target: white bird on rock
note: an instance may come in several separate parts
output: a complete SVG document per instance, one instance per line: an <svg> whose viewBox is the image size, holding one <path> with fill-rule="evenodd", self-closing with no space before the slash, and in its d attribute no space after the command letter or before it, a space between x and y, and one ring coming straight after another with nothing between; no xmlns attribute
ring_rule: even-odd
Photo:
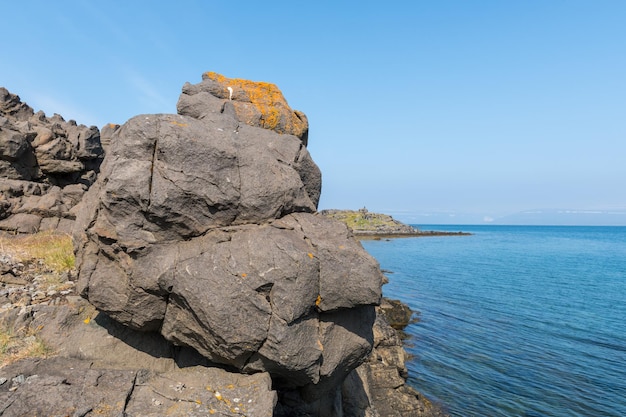
<svg viewBox="0 0 626 417"><path fill-rule="evenodd" d="M232 100L233 88L229 86L228 88L227 86L227 90L229 91L229 100Z"/></svg>

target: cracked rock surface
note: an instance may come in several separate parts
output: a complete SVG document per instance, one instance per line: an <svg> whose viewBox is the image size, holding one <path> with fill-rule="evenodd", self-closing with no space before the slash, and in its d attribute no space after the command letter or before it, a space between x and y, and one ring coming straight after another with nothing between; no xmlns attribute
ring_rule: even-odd
<svg viewBox="0 0 626 417"><path fill-rule="evenodd" d="M316 214L322 178L301 137L249 124L235 109L237 102L205 92L188 101L191 87L186 86L179 102L180 115L142 115L133 118L112 133L99 178L83 199L74 234L79 272L77 290L97 308L119 322L135 330L157 332L176 345L192 347L206 358L245 373L269 372L278 388L306 387L305 393L312 401L337 387L349 372L365 359L373 346L374 307L380 303L382 275L376 261L368 255L344 224Z"/></svg>
<svg viewBox="0 0 626 417"><path fill-rule="evenodd" d="M25 358L0 368L0 416L167 416L205 416L210 415L237 416L241 415L271 417L277 400L277 393L272 390L270 374L264 372L251 375L229 372L210 363L190 348L177 348L155 333L139 333L114 321L80 298L74 296L62 305L31 305L0 314L2 325L13 329L28 328L35 329L51 350L51 356Z"/></svg>
<svg viewBox="0 0 626 417"><path fill-rule="evenodd" d="M315 213L321 190L321 174L306 149L308 126L305 114L291 110L276 86L205 73L201 84L186 84L178 103L178 115L141 115L123 125L108 124L99 132L107 157L98 181L85 193L94 180L102 150L93 129L34 112L13 95L0 88L0 220L0 228L20 233L45 229L70 230L73 223L79 280L73 271L50 277L32 264L22 264L7 254L0 254L0 326L4 356L0 372L0 416L46 415L81 416L302 416L361 417L397 416L438 417L443 415L405 383L407 374L401 340L386 321L390 309L380 306L382 276L377 264L362 248L345 225ZM401 305L397 317L405 317L407 312Z"/></svg>

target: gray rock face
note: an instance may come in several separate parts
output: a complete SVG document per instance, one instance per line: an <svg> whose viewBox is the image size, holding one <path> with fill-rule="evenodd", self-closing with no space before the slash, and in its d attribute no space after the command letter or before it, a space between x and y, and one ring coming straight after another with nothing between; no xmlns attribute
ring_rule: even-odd
<svg viewBox="0 0 626 417"><path fill-rule="evenodd" d="M49 360L29 360L4 368L0 372L11 379L11 383L5 383L6 387L0 386L1 415L12 416L41 415L86 415L92 412L97 415L112 416L122 415L127 399L132 391L136 377L136 372L128 370L103 370L89 369L89 363L63 358L56 358Z"/></svg>
<svg viewBox="0 0 626 417"><path fill-rule="evenodd" d="M405 363L405 352L398 331L391 326L387 320L389 308L384 309L377 306L377 314L374 326L374 348L365 362L353 371L345 380L342 386L343 398L343 411L345 416L383 417L446 417L447 415L441 406L433 403L406 383L408 375ZM405 305L400 306L398 301L383 299L383 306L391 304L404 311L411 310Z"/></svg>
<svg viewBox="0 0 626 417"><path fill-rule="evenodd" d="M142 115L122 125L104 125L100 136L96 129L37 113L0 87L0 229L28 233L45 229L74 230L80 281L65 291L40 291L36 279L12 265L11 258L3 255L0 264L1 301L0 324L4 330L45 342L46 357L23 359L0 368L0 414L5 415L242 415L266 416L319 415L334 417L398 415L443 416L404 382L407 375L400 338L384 319L392 314L375 307L380 302L382 275L376 262L365 252L344 224L315 213L321 190L321 174L306 149L308 126L305 114L291 110L275 85L227 78L208 72L199 85L186 84L178 103L179 115ZM105 147L108 155L99 180L93 185ZM91 304L72 294L74 286Z"/></svg>
<svg viewBox="0 0 626 417"><path fill-rule="evenodd" d="M66 122L62 117L56 114L49 119L43 112L34 113L33 109L21 102L18 96L10 93L5 88L0 88L0 229L21 232L34 232L46 228L57 228L61 219L73 220L75 216L70 209L81 199L84 192L94 181L103 156L98 128L78 125L73 121Z"/></svg>
<svg viewBox="0 0 626 417"><path fill-rule="evenodd" d="M55 306L39 304L0 313L0 323L4 330L17 332L26 328L42 340L55 356L22 359L0 368L0 414L7 416L97 415L102 416L205 416L209 415L232 416L272 416L278 396L272 389L269 373L258 373L251 375L229 372L209 364L195 352L187 348L176 348L155 333L140 334L112 320L78 297L78 300Z"/></svg>
<svg viewBox="0 0 626 417"><path fill-rule="evenodd" d="M277 387L303 387L303 393L311 402L338 387L347 374L365 359L373 345L374 306L380 302L382 275L375 260L365 252L344 224L315 214L321 188L321 175L300 138L240 122L228 99L213 97L186 105L184 115L144 115L135 117L119 128L110 129L110 143L100 176L84 198L77 221L75 237L81 294L100 310L134 330L158 332L176 345L190 346L212 362L221 363L245 373L270 372Z"/></svg>

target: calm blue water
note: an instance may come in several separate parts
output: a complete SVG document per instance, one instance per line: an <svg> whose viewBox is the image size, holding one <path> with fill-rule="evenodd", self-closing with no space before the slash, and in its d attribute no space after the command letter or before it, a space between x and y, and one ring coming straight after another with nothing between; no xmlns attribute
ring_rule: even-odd
<svg viewBox="0 0 626 417"><path fill-rule="evenodd" d="M362 242L364 248L380 262L381 268L392 271L384 291L385 296L402 300L421 313L419 322L408 327L407 331L413 336L407 349L413 356L408 363L411 384L433 400L443 403L452 416L562 416L626 416L626 227L465 226L426 226L424 230L470 231L472 236L410 238Z"/></svg>

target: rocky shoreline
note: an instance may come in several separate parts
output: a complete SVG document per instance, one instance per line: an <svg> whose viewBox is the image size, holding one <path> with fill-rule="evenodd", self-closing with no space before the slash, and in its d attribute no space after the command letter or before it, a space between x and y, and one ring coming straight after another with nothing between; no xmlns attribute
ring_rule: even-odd
<svg viewBox="0 0 626 417"><path fill-rule="evenodd" d="M308 122L304 113L292 110L275 84L227 78L209 71L198 84L184 84L177 106L178 114L138 115L122 125L107 125L101 131L34 112L15 95L0 89L0 229L8 232L1 236L0 281L0 415L145 416L177 415L378 417L383 416L443 416L443 412L406 384L405 353L399 333L388 322L388 318L407 316L402 304L382 298L383 275L377 262L365 251L345 224L316 212L321 190L321 173L307 151ZM38 250L42 248L70 248L52 258Z"/></svg>
<svg viewBox="0 0 626 417"><path fill-rule="evenodd" d="M355 237L359 239L375 239L392 238L415 237L446 236L464 236L471 235L471 233L459 231L458 232L438 231L424 231L398 221L388 215L379 213L371 213L365 208L356 211L332 209L322 210L319 212L324 216L344 222L352 231Z"/></svg>
<svg viewBox="0 0 626 417"><path fill-rule="evenodd" d="M6 250L0 258L0 334L13 334L13 340L3 343L0 370L0 414L8 416L61 414L76 415L122 415L162 416L167 409L173 415L200 416L214 409L217 415L280 416L304 415L299 402L293 402L288 392L274 392L268 376L234 374L208 361L193 349L177 347L157 335L131 331L100 312L75 292L75 271L56 272L47 267L44 261L33 259L23 262ZM383 298L381 306L376 309L373 349L364 362L343 382L344 400L342 407L344 416L406 416L445 417L443 410L406 384L407 372L401 330L413 320L413 313L402 301ZM0 236L3 247L7 241L24 238L5 234ZM354 395L360 391L367 395Z"/></svg>

